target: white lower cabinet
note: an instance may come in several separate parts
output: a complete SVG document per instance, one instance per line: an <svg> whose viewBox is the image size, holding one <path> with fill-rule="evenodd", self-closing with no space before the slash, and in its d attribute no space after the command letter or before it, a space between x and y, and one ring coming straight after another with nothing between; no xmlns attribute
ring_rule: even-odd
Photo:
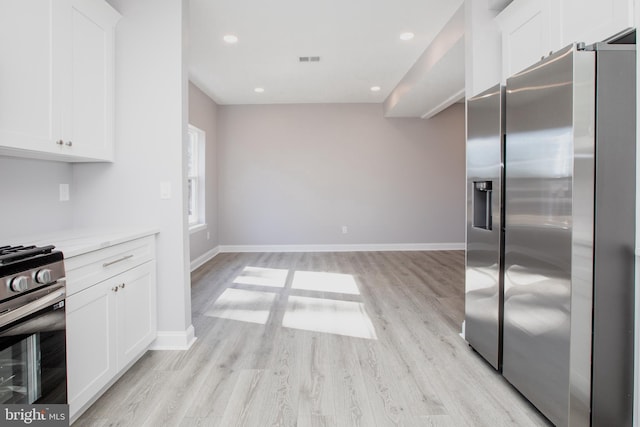
<svg viewBox="0 0 640 427"><path fill-rule="evenodd" d="M155 271L155 262L152 261L131 270L116 277L113 289L119 289L116 293L116 317L117 321L116 342L116 358L118 370L124 369L143 352L144 352L155 339L157 330L156 325Z"/></svg>
<svg viewBox="0 0 640 427"><path fill-rule="evenodd" d="M94 400L116 376L143 354L156 337L156 316L155 261L149 261L130 269L67 297L67 353L68 375L68 397L72 419L86 405Z"/></svg>
<svg viewBox="0 0 640 427"><path fill-rule="evenodd" d="M69 297L66 302L67 324L67 344L68 398L71 416L76 412L103 388L117 374L116 353L116 295L111 289L116 282L108 280Z"/></svg>

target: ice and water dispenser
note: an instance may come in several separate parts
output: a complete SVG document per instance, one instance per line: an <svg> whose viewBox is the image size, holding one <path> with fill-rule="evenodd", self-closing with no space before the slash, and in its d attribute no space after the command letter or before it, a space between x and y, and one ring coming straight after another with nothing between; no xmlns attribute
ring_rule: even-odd
<svg viewBox="0 0 640 427"><path fill-rule="evenodd" d="M474 181L473 196L473 227L488 230L492 230L492 181Z"/></svg>

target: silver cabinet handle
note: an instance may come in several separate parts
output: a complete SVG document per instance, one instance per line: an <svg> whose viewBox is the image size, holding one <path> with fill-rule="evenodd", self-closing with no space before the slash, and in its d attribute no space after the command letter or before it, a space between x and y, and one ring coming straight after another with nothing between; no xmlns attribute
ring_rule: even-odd
<svg viewBox="0 0 640 427"><path fill-rule="evenodd" d="M118 292L118 286L116 286L112 288L113 293L114 292Z"/></svg>
<svg viewBox="0 0 640 427"><path fill-rule="evenodd" d="M63 140L60 140L56 141L56 144L59 145L63 145L64 143L64 141Z"/></svg>
<svg viewBox="0 0 640 427"><path fill-rule="evenodd" d="M73 141L68 141L67 140L66 145L70 147L73 145L72 142Z"/></svg>
<svg viewBox="0 0 640 427"><path fill-rule="evenodd" d="M107 267L120 262L124 261L133 257L135 255L131 254L129 255L128 255L113 261L105 263L103 263L103 268Z"/></svg>
<svg viewBox="0 0 640 427"><path fill-rule="evenodd" d="M122 289L126 288L125 287L125 283L122 283L119 287Z"/></svg>

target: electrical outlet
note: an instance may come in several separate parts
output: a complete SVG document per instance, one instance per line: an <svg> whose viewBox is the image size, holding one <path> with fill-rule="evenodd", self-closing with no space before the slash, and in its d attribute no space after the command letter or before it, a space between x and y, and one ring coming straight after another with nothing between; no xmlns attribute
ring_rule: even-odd
<svg viewBox="0 0 640 427"><path fill-rule="evenodd" d="M342 234L347 234L348 232L348 227L345 225L343 225L342 228Z"/></svg>
<svg viewBox="0 0 640 427"><path fill-rule="evenodd" d="M69 201L70 199L69 184L59 184L59 200L62 201Z"/></svg>

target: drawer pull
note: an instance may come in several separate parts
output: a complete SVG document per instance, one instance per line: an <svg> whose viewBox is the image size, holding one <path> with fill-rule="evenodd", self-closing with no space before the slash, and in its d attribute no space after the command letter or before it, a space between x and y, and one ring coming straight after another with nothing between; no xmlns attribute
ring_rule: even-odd
<svg viewBox="0 0 640 427"><path fill-rule="evenodd" d="M124 261L133 257L135 255L131 254L129 255L128 255L113 261L105 263L103 263L103 268L105 268L114 264Z"/></svg>

